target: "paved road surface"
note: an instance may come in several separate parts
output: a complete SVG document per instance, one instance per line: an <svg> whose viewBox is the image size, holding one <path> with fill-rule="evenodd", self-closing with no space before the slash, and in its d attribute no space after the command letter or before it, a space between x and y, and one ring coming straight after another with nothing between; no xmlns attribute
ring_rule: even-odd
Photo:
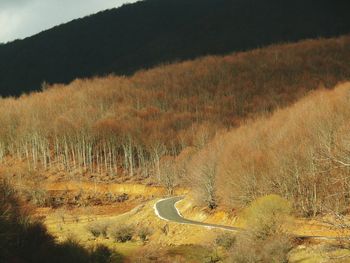
<svg viewBox="0 0 350 263"><path fill-rule="evenodd" d="M228 226L221 225L211 224L200 222L195 221L183 218L178 211L175 206L176 203L183 199L183 197L172 197L170 198L165 199L158 201L155 205L155 211L158 216L164 220L165 220L182 224L188 224L201 226L211 228L218 228L227 230L232 231L236 231L240 230L240 228Z"/></svg>
<svg viewBox="0 0 350 263"><path fill-rule="evenodd" d="M179 212L175 206L177 202L181 201L185 197L170 197L172 198L163 199L157 202L154 207L156 212L157 216L164 220L178 223L182 224L186 224L195 225L211 228L217 228L226 230L231 231L238 231L242 230L241 228L221 225L204 223L187 219L181 216ZM338 237L314 236L304 235L296 235L295 237L303 239L316 239L335 240L340 238ZM348 240L349 237L339 237Z"/></svg>

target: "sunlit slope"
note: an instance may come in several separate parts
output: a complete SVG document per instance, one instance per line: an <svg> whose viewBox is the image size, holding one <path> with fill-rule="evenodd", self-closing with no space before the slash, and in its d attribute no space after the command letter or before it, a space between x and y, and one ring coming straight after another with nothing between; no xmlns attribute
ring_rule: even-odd
<svg viewBox="0 0 350 263"><path fill-rule="evenodd" d="M277 194L292 201L296 211L305 216L312 216L331 213L347 213L349 200L348 194L349 190L350 160L349 156L350 146L350 83L345 83L332 90L318 90L289 107L277 111L270 117L263 117L244 125L239 128L218 136L202 150L197 153L193 159L191 167L194 188L198 200L211 202L233 208L243 207L257 198L269 194ZM208 193L204 184L211 185L213 190Z"/></svg>
<svg viewBox="0 0 350 263"><path fill-rule="evenodd" d="M59 85L45 88L43 92L24 95L17 99L0 99L0 158L10 156L26 160L31 169L39 167L48 168L58 164L61 170L71 171L77 168L87 171L116 175L122 173L132 175L139 174L145 177L153 176L160 183L169 164L161 165L162 158L167 155L169 162L187 147L203 147L219 129L236 127L248 119L268 115L276 109L290 105L312 90L322 87L332 88L336 83L350 78L350 37L342 37L337 39L304 41L294 44L279 45L244 53L239 53L221 57L207 57L139 72L129 78L112 76L96 79L77 80L67 86Z"/></svg>

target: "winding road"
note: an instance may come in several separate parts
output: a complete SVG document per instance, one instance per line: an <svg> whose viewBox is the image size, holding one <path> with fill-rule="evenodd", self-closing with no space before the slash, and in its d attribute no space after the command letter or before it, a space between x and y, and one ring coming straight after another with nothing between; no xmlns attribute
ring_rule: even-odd
<svg viewBox="0 0 350 263"><path fill-rule="evenodd" d="M163 199L157 202L154 207L157 216L164 220L178 223L183 224L197 225L209 228L215 228L224 229L230 231L237 231L241 230L240 228L229 226L205 223L191 220L182 217L180 213L176 207L176 203L182 200L185 197L170 197L172 198Z"/></svg>
<svg viewBox="0 0 350 263"><path fill-rule="evenodd" d="M180 196L181 197L172 197L160 200L154 206L155 214L160 218L164 220L181 224L195 225L210 228L216 228L231 231L237 232L242 230L242 228L222 225L205 223L191 220L184 218L180 213L176 207L176 203L180 201L185 198ZM336 240L344 238L344 239L348 240L349 237L332 237L322 236L300 235L295 235L295 237L303 239L319 239L332 240Z"/></svg>

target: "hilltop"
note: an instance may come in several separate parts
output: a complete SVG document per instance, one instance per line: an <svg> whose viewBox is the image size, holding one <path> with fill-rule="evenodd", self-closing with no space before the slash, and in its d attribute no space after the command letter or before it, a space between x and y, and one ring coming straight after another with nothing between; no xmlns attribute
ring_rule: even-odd
<svg viewBox="0 0 350 263"><path fill-rule="evenodd" d="M141 69L153 67L160 64L191 59L205 55L219 55L256 48L279 42L295 41L308 38L329 37L349 33L350 21L347 11L348 4L346 0L333 1L329 0L316 1L308 0L286 1L270 0L266 1L252 0L147 0L109 10L61 25L26 39L0 45L0 96L18 95L41 89L42 83L67 83L76 78L103 76L110 74L129 75Z"/></svg>

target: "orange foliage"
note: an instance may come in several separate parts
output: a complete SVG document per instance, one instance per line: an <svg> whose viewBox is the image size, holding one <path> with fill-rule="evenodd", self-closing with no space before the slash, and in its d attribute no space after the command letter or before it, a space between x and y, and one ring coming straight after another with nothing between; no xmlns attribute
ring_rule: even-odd
<svg viewBox="0 0 350 263"><path fill-rule="evenodd" d="M243 53L231 54L223 57L211 56L175 64L162 66L146 71L141 71L130 77L109 76L102 78L76 80L68 85L53 85L44 91L21 96L17 99L0 99L0 159L7 155L27 160L32 169L42 165L46 167L58 163L68 170L80 167L87 170L114 175L120 172L134 174L136 168L145 169L151 174L160 174L160 160L164 155L176 156L187 147L193 147L199 150L220 130L236 127L248 119L268 115L280 107L292 104L310 91L322 85L328 88L350 77L350 37L342 37L337 39L304 41L296 44L278 45ZM255 149L241 149L248 154Z"/></svg>
<svg viewBox="0 0 350 263"><path fill-rule="evenodd" d="M201 171L208 166L208 155L212 158L210 162L216 165L215 180L212 180L212 184L215 189L214 193L223 205L230 207L244 206L261 196L269 194L277 194L293 201L295 208L301 213L308 216L313 216L335 210L339 213L348 212L350 184L350 124L350 84L344 84L331 91L321 90L315 92L288 108L276 111L271 117L264 117L248 123L239 128L218 136L202 150L192 158L196 161L189 166L188 170ZM204 190L200 184L203 179L203 175L193 187Z"/></svg>

